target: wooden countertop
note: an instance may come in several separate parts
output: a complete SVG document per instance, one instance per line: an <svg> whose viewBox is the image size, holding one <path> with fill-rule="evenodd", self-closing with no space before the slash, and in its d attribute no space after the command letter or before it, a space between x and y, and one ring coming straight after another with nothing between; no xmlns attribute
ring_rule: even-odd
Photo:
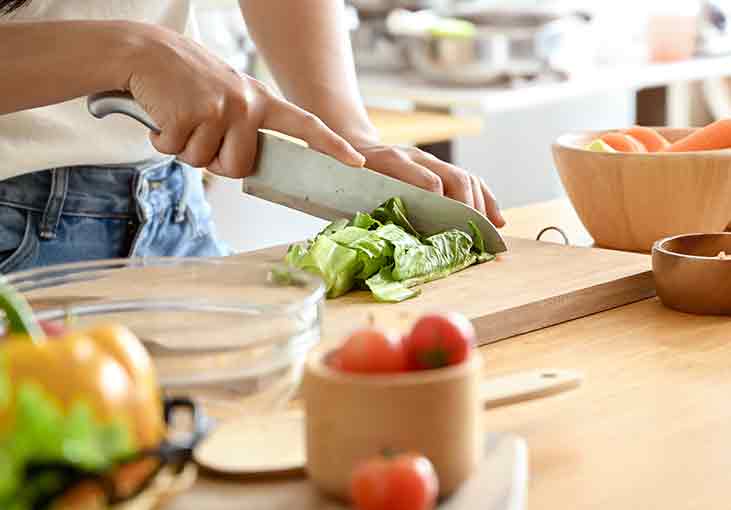
<svg viewBox="0 0 731 510"><path fill-rule="evenodd" d="M482 131L482 121L475 117L463 117L442 113L401 111L375 108L369 108L368 112L371 120L378 130L384 143L395 145L421 145L447 141L462 136L476 136Z"/></svg>
<svg viewBox="0 0 731 510"><path fill-rule="evenodd" d="M543 368L579 369L585 373L585 383L579 390L543 400L487 411L487 430L514 432L528 440L531 474L529 502L530 510L587 509L691 509L726 508L731 480L731 376L731 318L689 316L671 311L652 299L487 346L482 349L490 377L520 370ZM581 233L581 225L571 221L570 206L561 200L506 212L509 223L507 234L531 237L547 222L564 227L570 238ZM233 483L226 496L233 498L238 490L247 491L246 486L236 487Z"/></svg>
<svg viewBox="0 0 731 510"><path fill-rule="evenodd" d="M690 316L665 309L656 298L483 347L488 375L542 367L572 368L584 371L585 383L578 391L539 401L488 411L488 429L513 432L526 438L529 448L531 471L529 502L530 510L579 509L701 509L725 507L731 480L731 407L728 403L731 392L731 318ZM549 223L563 228L574 245L592 243L567 200L559 200L506 211L508 235L531 237Z"/></svg>

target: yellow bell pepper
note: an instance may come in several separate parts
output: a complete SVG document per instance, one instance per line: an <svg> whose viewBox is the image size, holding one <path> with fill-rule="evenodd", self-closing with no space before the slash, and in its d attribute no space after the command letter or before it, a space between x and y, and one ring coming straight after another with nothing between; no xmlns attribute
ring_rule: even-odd
<svg viewBox="0 0 731 510"><path fill-rule="evenodd" d="M75 403L82 401L92 409L97 420L101 423L116 421L126 422L137 441L133 446L137 451L159 446L164 432L161 398L151 360L141 344L129 330L120 325L108 325L81 331L73 331L61 337L33 342L28 335L11 334L0 346L0 355L3 359L13 387L19 387L25 382L31 382L41 388L56 401L63 411L68 412ZM12 404L0 410L0 431L13 427Z"/></svg>
<svg viewBox="0 0 731 510"><path fill-rule="evenodd" d="M3 507L3 497L14 499L13 492L24 486L21 477L24 463L47 462L48 451L65 452L60 457L76 459L83 470L93 467L94 447L83 452L86 456L73 454L75 432L96 430L98 444L105 446L104 430L123 431L123 450L130 456L157 449L163 440L166 429L160 391L152 361L143 346L131 331L121 325L105 325L79 331L72 330L59 337L47 338L33 316L31 308L23 298L0 280L0 311L4 312L6 338L0 339L0 464L15 461L14 472L0 469L0 507ZM29 414L39 407L35 402L41 402L40 423L45 416L54 419L44 423L58 423L69 430L71 450L54 444L34 448L24 431ZM36 437L41 441L54 435L41 429ZM105 463L125 460L100 457L99 469ZM25 446L17 441L19 436L25 436Z"/></svg>
<svg viewBox="0 0 731 510"><path fill-rule="evenodd" d="M4 359L11 383L16 388L28 380L39 386L55 399L62 410L68 411L75 402L82 401L91 407L100 423L123 420L133 429L136 440L135 451L159 446L165 430L160 391L152 361L143 346L131 331L121 325L105 325L82 331L72 331L59 338L46 339L33 317L31 309L24 299L7 286L0 283L0 307L5 313L10 335L0 345L0 358ZM0 431L12 427L13 421L12 405L0 410Z"/></svg>

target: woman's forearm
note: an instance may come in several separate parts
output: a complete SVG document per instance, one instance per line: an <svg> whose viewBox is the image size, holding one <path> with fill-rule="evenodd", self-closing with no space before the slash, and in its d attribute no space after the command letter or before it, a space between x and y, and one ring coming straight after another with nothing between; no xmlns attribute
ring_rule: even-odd
<svg viewBox="0 0 731 510"><path fill-rule="evenodd" d="M378 137L368 118L358 88L347 27L344 21L344 2L340 0L269 0L240 0L241 8L251 34L259 50L266 60L280 88L287 98L301 107L317 115L332 129L353 143L372 141Z"/></svg>
<svg viewBox="0 0 731 510"><path fill-rule="evenodd" d="M134 55L140 48L142 39L138 24L121 21L47 21L43 22L0 22L0 114L53 104L104 90L125 88L131 72L130 64Z"/></svg>

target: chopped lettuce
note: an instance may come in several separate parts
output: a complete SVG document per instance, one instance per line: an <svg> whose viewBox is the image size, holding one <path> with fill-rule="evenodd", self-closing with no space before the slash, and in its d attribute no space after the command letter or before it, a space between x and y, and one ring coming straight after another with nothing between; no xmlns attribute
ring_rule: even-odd
<svg viewBox="0 0 731 510"><path fill-rule="evenodd" d="M470 220L468 223L471 233L474 245L473 249L476 253L478 258L478 263L481 263L493 260L496 256L494 254L490 254L486 249L484 239L481 233L475 224Z"/></svg>
<svg viewBox="0 0 731 510"><path fill-rule="evenodd" d="M328 297L337 297L353 289L370 289L375 299L384 302L398 302L415 297L420 293L412 287L420 284L442 278L475 264L490 260L495 257L486 251L483 237L474 224L469 222L471 235L455 228L424 238L409 222L405 205L401 199L397 197L389 200L369 214L360 212L350 221L344 220L333 222L311 241L291 246L285 259L290 265L318 274L324 280Z"/></svg>
<svg viewBox="0 0 731 510"><path fill-rule="evenodd" d="M357 227L365 229L370 229L375 226L380 226L381 224L378 220L374 219L371 215L364 213L358 211L354 217L349 224L351 226Z"/></svg>
<svg viewBox="0 0 731 510"><path fill-rule="evenodd" d="M345 247L339 244L326 235L319 235L308 249L302 247L291 250L288 256L288 261L301 269L312 272L321 276L325 283L328 298L335 298L347 292L353 287L355 276L361 271L361 263L356 250Z"/></svg>
<svg viewBox="0 0 731 510"><path fill-rule="evenodd" d="M13 422L8 424L10 428L0 430L0 509L27 510L41 506L43 502L59 494L81 474L101 473L111 468L115 463L127 459L134 453L132 437L128 426L122 422L98 423L90 407L82 401L76 403L65 414L53 399L39 386L31 382L23 382L14 390L4 363L0 360L0 380L4 381L6 396L0 408L8 416L14 416Z"/></svg>
<svg viewBox="0 0 731 510"><path fill-rule="evenodd" d="M328 236L332 235L347 227L349 223L349 221L345 219L341 219L333 222L326 226L323 230L319 235L323 235Z"/></svg>
<svg viewBox="0 0 731 510"><path fill-rule="evenodd" d="M473 244L472 238L467 234L458 230L450 230L425 239L423 245L409 249L396 259L393 275L397 281L401 281L433 274L438 278L473 264L476 260L476 255L471 252Z"/></svg>
<svg viewBox="0 0 731 510"><path fill-rule="evenodd" d="M394 279L391 265L381 269L379 273L366 280L366 285L371 291L375 299L382 302L400 302L418 296L421 291L408 288L405 284Z"/></svg>
<svg viewBox="0 0 731 510"><path fill-rule="evenodd" d="M400 227L408 233L419 238L419 234L411 224L408 219L405 205L400 197L395 197L390 199L373 211L371 216L382 223L391 223Z"/></svg>

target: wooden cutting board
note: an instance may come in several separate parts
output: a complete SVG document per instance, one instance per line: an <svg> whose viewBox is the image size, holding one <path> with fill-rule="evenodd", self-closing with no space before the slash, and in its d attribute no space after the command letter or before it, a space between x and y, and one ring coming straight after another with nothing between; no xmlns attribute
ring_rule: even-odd
<svg viewBox="0 0 731 510"><path fill-rule="evenodd" d="M481 344L493 342L652 297L656 294L648 255L583 247L576 247L516 238L508 238L509 252L500 256L495 261L473 267L444 279L424 285L422 294L417 298L398 304L376 303L368 292L355 292L327 302L322 335L326 341L340 338L355 327L373 318L379 323L403 328L417 316L425 312L439 310L458 311L469 317L476 327ZM261 261L281 262L287 247L276 247L237 256Z"/></svg>

